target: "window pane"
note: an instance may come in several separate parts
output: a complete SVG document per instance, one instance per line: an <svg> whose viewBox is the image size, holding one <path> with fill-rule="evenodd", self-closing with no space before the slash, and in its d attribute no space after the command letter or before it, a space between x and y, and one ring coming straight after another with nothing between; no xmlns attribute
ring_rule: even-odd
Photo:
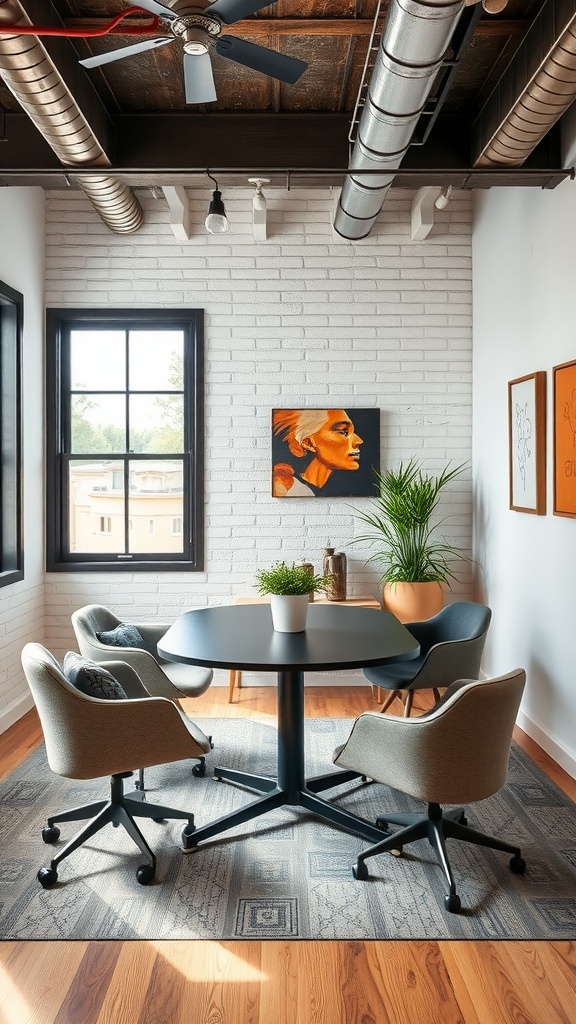
<svg viewBox="0 0 576 1024"><path fill-rule="evenodd" d="M129 390L147 390L151 391L168 390L183 390L183 351L184 339L182 331L133 331L129 335Z"/></svg>
<svg viewBox="0 0 576 1024"><path fill-rule="evenodd" d="M124 331L99 329L100 330L72 330L70 334L71 390L123 390L125 386L126 364L126 340Z"/></svg>
<svg viewBox="0 0 576 1024"><path fill-rule="evenodd" d="M72 460L69 464L69 535L70 551L97 554L109 552L124 552L124 495L122 463L103 460Z"/></svg>
<svg viewBox="0 0 576 1024"><path fill-rule="evenodd" d="M97 453L114 452L118 453L126 451L126 401L124 395L81 394L71 396L71 453Z"/></svg>
<svg viewBox="0 0 576 1024"><path fill-rule="evenodd" d="M130 451L141 453L162 453L182 452L184 439L184 395L175 394L173 395L131 395L129 400L130 420Z"/></svg>
<svg viewBox="0 0 576 1024"><path fill-rule="evenodd" d="M183 551L183 542L182 535L174 535L172 529L174 518L183 516L183 461L130 461L130 491L128 505L132 529L130 533L130 553L174 553Z"/></svg>

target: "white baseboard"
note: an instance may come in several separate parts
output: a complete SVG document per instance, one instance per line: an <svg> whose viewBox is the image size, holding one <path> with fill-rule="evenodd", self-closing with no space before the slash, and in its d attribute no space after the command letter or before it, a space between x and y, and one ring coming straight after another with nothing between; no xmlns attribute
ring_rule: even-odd
<svg viewBox="0 0 576 1024"><path fill-rule="evenodd" d="M562 768L573 778L576 779L576 759L573 753L566 748L558 739L552 737L533 722L524 712L520 711L517 720L517 725L532 739Z"/></svg>
<svg viewBox="0 0 576 1024"><path fill-rule="evenodd" d="M350 670L338 672L310 672L305 675L305 686L325 686L330 687L353 686L367 686L371 685L361 671ZM277 672L262 673L247 671L242 671L242 687L277 686ZM228 673L221 670L215 670L212 686L228 686L229 682Z"/></svg>
<svg viewBox="0 0 576 1024"><path fill-rule="evenodd" d="M30 710L35 706L31 694L27 694L7 707L0 711L0 734L6 731Z"/></svg>

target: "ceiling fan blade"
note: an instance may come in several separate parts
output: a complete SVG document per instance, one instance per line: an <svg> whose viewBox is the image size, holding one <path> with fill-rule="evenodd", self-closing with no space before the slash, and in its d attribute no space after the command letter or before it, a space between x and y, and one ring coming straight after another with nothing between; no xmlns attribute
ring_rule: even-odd
<svg viewBox="0 0 576 1024"><path fill-rule="evenodd" d="M137 54L138 53L175 41L175 37L162 36L149 40L144 41L88 58L78 61L81 65L87 68L91 68L96 67Z"/></svg>
<svg viewBox="0 0 576 1024"><path fill-rule="evenodd" d="M138 2L134 5L166 20L175 20L178 15L170 7L155 0L138 0Z"/></svg>
<svg viewBox="0 0 576 1024"><path fill-rule="evenodd" d="M306 63L300 60L233 36L223 35L218 38L215 48L218 54L251 68L268 76L293 85L308 67Z"/></svg>
<svg viewBox="0 0 576 1024"><path fill-rule="evenodd" d="M207 7L204 12L206 14L215 15L225 24L230 25L257 12L262 9L268 7L277 0L269 0L263 3L262 0L216 0L217 1Z"/></svg>
<svg viewBox="0 0 576 1024"><path fill-rule="evenodd" d="M210 57L208 52L196 55L184 53L183 66L184 70L185 98L187 104L196 104L212 102L217 99Z"/></svg>

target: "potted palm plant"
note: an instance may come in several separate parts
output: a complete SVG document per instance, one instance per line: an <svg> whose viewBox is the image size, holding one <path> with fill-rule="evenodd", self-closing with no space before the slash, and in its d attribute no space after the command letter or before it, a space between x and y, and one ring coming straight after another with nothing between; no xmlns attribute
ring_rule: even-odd
<svg viewBox="0 0 576 1024"><path fill-rule="evenodd" d="M401 462L397 469L390 469L383 473L373 471L379 494L368 511L354 509L355 514L370 530L355 538L353 542L366 542L375 549L369 560L382 567L383 605L404 622L426 619L438 612L442 607L445 589L456 576L452 566L455 561L468 559L466 553L439 537L437 531L444 521L435 516L442 490L467 468L467 464L445 468L438 474L423 471L418 461L412 458L407 462Z"/></svg>
<svg viewBox="0 0 576 1024"><path fill-rule="evenodd" d="M310 566L296 563L288 564L283 561L278 561L269 568L258 570L256 574L257 591L262 596L270 595L271 609L274 629L281 632L299 632L305 630L310 595L316 591L325 591L332 581L332 575L316 575Z"/></svg>

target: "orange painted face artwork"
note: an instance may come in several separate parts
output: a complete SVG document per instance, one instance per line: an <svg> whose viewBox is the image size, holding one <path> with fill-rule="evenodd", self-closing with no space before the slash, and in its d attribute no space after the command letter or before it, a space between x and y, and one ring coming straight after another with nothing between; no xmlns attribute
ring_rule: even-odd
<svg viewBox="0 0 576 1024"><path fill-rule="evenodd" d="M343 410L330 410L325 424L311 436L303 440L302 444L308 450L314 453L317 460L331 470L358 470L360 457L360 446L364 441L354 432L354 424Z"/></svg>

